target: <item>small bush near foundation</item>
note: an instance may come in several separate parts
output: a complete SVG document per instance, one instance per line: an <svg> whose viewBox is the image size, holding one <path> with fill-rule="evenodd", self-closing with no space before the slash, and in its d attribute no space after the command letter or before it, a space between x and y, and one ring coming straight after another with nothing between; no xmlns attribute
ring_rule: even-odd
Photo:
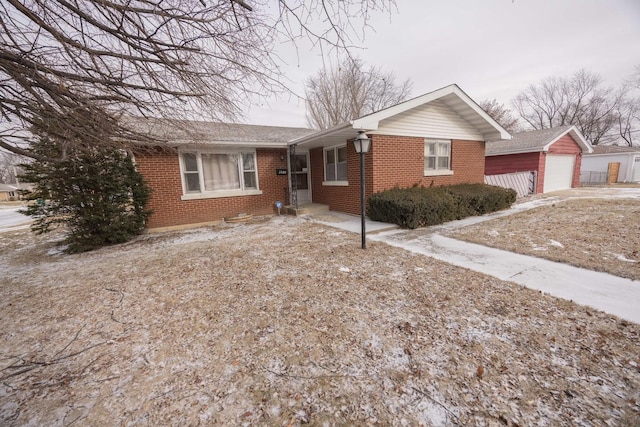
<svg viewBox="0 0 640 427"><path fill-rule="evenodd" d="M516 198L516 194L514 190L482 184L460 184L460 185L440 187L417 187L401 189L397 188L373 194L369 197L368 214L371 220L394 223L404 228L414 229L420 227L434 225L471 216L480 215L508 208L513 204Z"/></svg>

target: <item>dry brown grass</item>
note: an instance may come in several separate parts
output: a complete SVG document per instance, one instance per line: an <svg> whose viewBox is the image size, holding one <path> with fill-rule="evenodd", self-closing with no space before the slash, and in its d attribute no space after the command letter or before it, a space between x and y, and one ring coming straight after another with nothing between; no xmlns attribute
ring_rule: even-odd
<svg viewBox="0 0 640 427"><path fill-rule="evenodd" d="M640 201L623 199L611 200L589 199L580 199L567 201L500 218L460 229L449 234L451 237L523 254L534 256L633 279L640 280Z"/></svg>
<svg viewBox="0 0 640 427"><path fill-rule="evenodd" d="M55 254L52 242L29 235L26 231L2 234L0 256L2 298L0 306L0 425L186 425L211 424L240 425L464 425L631 425L640 419L640 326L600 312L379 243L360 251L358 235L327 228L303 219L282 217L184 232L145 236L132 243L74 256Z"/></svg>

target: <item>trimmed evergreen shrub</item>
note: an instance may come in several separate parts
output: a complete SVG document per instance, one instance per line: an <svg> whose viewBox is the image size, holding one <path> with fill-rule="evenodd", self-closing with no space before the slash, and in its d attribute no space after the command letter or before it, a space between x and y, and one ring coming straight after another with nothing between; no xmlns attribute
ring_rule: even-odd
<svg viewBox="0 0 640 427"><path fill-rule="evenodd" d="M414 229L420 227L434 225L471 216L484 214L508 208L515 202L516 194L514 190L482 184L463 184L453 186L424 188L426 187L397 188L373 194L369 197L368 214L372 220L394 223L404 228Z"/></svg>
<svg viewBox="0 0 640 427"><path fill-rule="evenodd" d="M46 233L59 226L66 226L68 233L63 243L67 245L65 251L71 253L87 251L108 245L125 242L144 231L147 217L152 213L144 208L150 196L150 189L136 170L131 157L121 150L109 147L86 147L82 149L66 148L63 154L61 145L50 141L40 141L31 146L40 159L24 166L23 180L34 184L35 190L29 197L33 202L22 212L35 218L31 228L35 234Z"/></svg>

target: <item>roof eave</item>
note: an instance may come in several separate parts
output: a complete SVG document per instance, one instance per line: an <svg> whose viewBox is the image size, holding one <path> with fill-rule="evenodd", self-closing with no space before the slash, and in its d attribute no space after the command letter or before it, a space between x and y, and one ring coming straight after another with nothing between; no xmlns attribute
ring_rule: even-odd
<svg viewBox="0 0 640 427"><path fill-rule="evenodd" d="M352 122L346 122L327 129L318 131L314 133L292 140L287 143L288 146L295 145L301 147L307 146L319 140L332 135L353 127Z"/></svg>
<svg viewBox="0 0 640 427"><path fill-rule="evenodd" d="M287 148L288 144L287 142L277 142L269 141L265 142L259 141L207 141L185 140L175 140L170 143L175 146L196 145L200 146L225 147L229 147L233 146L238 147L267 148Z"/></svg>
<svg viewBox="0 0 640 427"><path fill-rule="evenodd" d="M572 126L564 132L557 136L552 140L544 146L542 151L548 152L551 146L561 138L570 133L574 140L581 148L581 152L584 153L586 152L588 154L593 152L592 146L584 137L581 133L575 126Z"/></svg>
<svg viewBox="0 0 640 427"><path fill-rule="evenodd" d="M485 157L493 156L508 155L515 154L519 154L534 153L541 152L544 150L527 148L526 149L512 150L505 151L492 153L485 153Z"/></svg>
<svg viewBox="0 0 640 427"><path fill-rule="evenodd" d="M381 121L451 94L455 94L459 98L470 108L484 119L496 132L482 132L485 139L499 135L500 139L512 139L511 134L507 131L496 121L492 118L456 84L452 84L442 88L382 110L351 121L354 129L363 130L377 130Z"/></svg>

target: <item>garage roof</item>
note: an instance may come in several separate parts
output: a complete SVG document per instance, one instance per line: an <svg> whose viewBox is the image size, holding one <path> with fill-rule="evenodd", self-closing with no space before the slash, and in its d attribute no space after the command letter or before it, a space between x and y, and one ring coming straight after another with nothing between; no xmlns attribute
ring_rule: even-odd
<svg viewBox="0 0 640 427"><path fill-rule="evenodd" d="M591 153L593 149L590 143L586 140L578 129L572 125L558 127L524 132L514 134L511 140L504 139L493 141L487 141L485 151L486 156L490 156L512 154L536 152L547 152L551 145L567 134L571 135L576 142L581 148L583 153Z"/></svg>
<svg viewBox="0 0 640 427"><path fill-rule="evenodd" d="M592 155L612 154L627 153L636 153L640 152L640 147L618 146L612 146L598 145L593 147L593 151Z"/></svg>

